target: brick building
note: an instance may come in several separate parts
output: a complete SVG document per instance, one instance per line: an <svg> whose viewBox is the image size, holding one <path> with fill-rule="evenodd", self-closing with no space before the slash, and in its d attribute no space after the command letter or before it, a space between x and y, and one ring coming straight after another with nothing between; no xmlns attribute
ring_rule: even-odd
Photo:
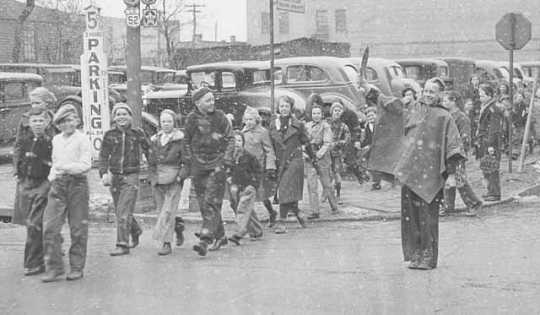
<svg viewBox="0 0 540 315"><path fill-rule="evenodd" d="M494 30L496 22L507 12L516 11L524 13L533 23L533 40L521 51L516 54L518 60L540 60L540 12L537 0L439 0L435 1L423 0L367 0L363 1L353 0L330 1L326 0L280 0L281 4L298 7L303 13L288 12L279 9L275 11L275 33L276 43L302 37L312 37L337 42L347 42L351 44L351 55L359 55L365 46L369 45L373 55L382 57L399 58L414 56L463 56L481 59L506 59L508 54L494 41ZM269 42L269 19L268 0L248 0L247 8L247 43L259 45Z"/></svg>

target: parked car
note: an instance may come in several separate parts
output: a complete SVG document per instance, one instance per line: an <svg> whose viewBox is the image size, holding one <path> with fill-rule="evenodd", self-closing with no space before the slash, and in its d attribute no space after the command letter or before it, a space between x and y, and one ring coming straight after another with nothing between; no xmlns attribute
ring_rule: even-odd
<svg viewBox="0 0 540 315"><path fill-rule="evenodd" d="M35 88L41 86L43 82L43 78L39 75L30 73L0 72L0 144L10 143L15 139L17 128L23 114L28 111L31 107L29 96L29 92Z"/></svg>
<svg viewBox="0 0 540 315"><path fill-rule="evenodd" d="M399 64L392 60L380 58L369 58L368 60L366 74L368 82L369 83L375 86L385 95L392 95L400 98L404 89L408 87L412 88L419 93L421 89L420 85L416 81L406 77L402 68ZM357 68L360 69L362 59L358 57L359 58L349 58L348 60L352 61Z"/></svg>
<svg viewBox="0 0 540 315"><path fill-rule="evenodd" d="M460 92L464 92L467 88L469 83L472 76L475 72L476 66L475 61L472 59L460 57L442 57L441 60L445 61L448 65L448 75L450 79L450 83L446 88L456 90Z"/></svg>
<svg viewBox="0 0 540 315"><path fill-rule="evenodd" d="M315 93L320 94L324 102L330 102L335 99L341 99L347 108L356 111L361 110L365 105L365 100L363 96L359 91L357 84L358 70L354 63L350 59L322 56L315 56L313 57L297 57L278 59L275 60L275 78L276 86L295 90L302 94L303 98L307 98L310 94Z"/></svg>
<svg viewBox="0 0 540 315"><path fill-rule="evenodd" d="M176 70L159 67L151 66L142 66L140 71L141 89L143 94L151 90L151 85L161 85L167 83L172 83L176 72ZM127 66L124 65L120 66L110 66L108 70L111 71L118 72L123 74L124 80L119 83L110 83L110 87L114 88L117 91L124 97L126 96L127 86Z"/></svg>
<svg viewBox="0 0 540 315"><path fill-rule="evenodd" d="M514 62L513 66L514 68L514 74L513 72L514 78L514 82L519 85L519 84L523 84L526 86L534 82L534 79L531 77L526 75L520 63ZM502 62L504 68L508 71L509 67L509 66L508 62ZM509 77L508 80L509 82Z"/></svg>
<svg viewBox="0 0 540 315"><path fill-rule="evenodd" d="M526 76L533 78L536 78L540 76L540 61L528 61L526 62L520 62L522 68Z"/></svg>
<svg viewBox="0 0 540 315"><path fill-rule="evenodd" d="M499 84L502 82L509 82L509 74L508 70L504 67L504 63L499 61L485 60L475 60L476 66L475 72L479 77L481 82L489 83L495 85Z"/></svg>
<svg viewBox="0 0 540 315"><path fill-rule="evenodd" d="M404 59L396 60L396 62L402 66L405 72L405 76L416 81L423 87L426 81L433 78L437 77L443 80L446 85L453 85L452 81L449 76L449 69L448 65L445 61L437 59L421 58L416 59Z"/></svg>
<svg viewBox="0 0 540 315"><path fill-rule="evenodd" d="M0 71L8 72L29 73L39 74L43 79L43 86L50 90L56 97L58 101L57 105L60 106L65 98L72 95L76 95L80 89L80 79L77 78L76 70L70 65L46 64L36 63L5 63L0 65Z"/></svg>

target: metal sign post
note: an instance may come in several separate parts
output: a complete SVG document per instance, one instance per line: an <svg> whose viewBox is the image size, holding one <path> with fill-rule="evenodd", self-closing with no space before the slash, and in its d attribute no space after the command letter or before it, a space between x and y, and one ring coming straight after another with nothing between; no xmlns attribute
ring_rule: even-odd
<svg viewBox="0 0 540 315"><path fill-rule="evenodd" d="M126 34L126 39L127 91L127 102L133 112L133 125L136 127L142 127L142 108L141 83L140 77L141 63L140 30L140 4L139 0L123 0L127 7L125 12L127 29Z"/></svg>
<svg viewBox="0 0 540 315"><path fill-rule="evenodd" d="M514 68L513 66L514 50L518 50L524 47L531 40L531 24L529 20L520 13L506 13L499 21L496 25L496 39L505 49L509 50L509 89L511 109L513 110L513 88ZM512 124L510 119L508 124L509 154L508 168L510 173L512 172Z"/></svg>
<svg viewBox="0 0 540 315"><path fill-rule="evenodd" d="M269 20L270 36L270 79L271 85L270 94L271 92L270 99L270 105L271 115L275 114L275 93L274 70L274 64L275 60L274 47L274 0L269 0L269 16L270 22Z"/></svg>
<svg viewBox="0 0 540 315"><path fill-rule="evenodd" d="M89 136L92 146L92 158L97 161L104 133L104 132L110 128L108 81L107 58L104 52L104 43L103 34L100 21L100 9L94 6L90 6L85 9L86 30L84 34L83 53L80 58L81 64L81 81L82 103L82 110L85 133Z"/></svg>

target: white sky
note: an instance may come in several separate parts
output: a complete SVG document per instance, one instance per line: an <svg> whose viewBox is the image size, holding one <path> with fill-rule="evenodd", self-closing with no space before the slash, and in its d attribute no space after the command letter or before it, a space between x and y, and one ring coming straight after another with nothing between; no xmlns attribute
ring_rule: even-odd
<svg viewBox="0 0 540 315"><path fill-rule="evenodd" d="M200 10L204 11L198 15L197 33L203 33L203 40L214 40L216 21L218 26L218 40L229 40L230 35L235 35L238 41L246 41L246 0L166 0L169 1L176 1L190 4L194 3L206 6ZM124 17L124 11L126 7L123 0L83 0L87 6L92 1L101 8L103 16ZM192 37L192 23L184 27L181 36L181 40L189 41ZM184 17L186 21L191 22L192 18L191 13L185 13L180 17ZM155 7L159 7L163 0L157 0ZM48 2L45 0L38 0L37 5L41 2ZM23 3L24 0L17 0Z"/></svg>
<svg viewBox="0 0 540 315"><path fill-rule="evenodd" d="M237 40L246 40L246 0L183 0L184 3L189 4L193 3L205 5L205 7L200 9L204 12L198 15L197 33L203 33L203 40L214 40L214 34L215 24L217 21L218 27L218 40L228 40L231 35L236 35ZM94 0L96 4L102 8L102 14L106 16L123 17L124 15L125 3L121 0ZM182 40L191 40L192 29L192 25L190 24L185 26L182 32ZM181 16L186 18L186 21L192 21L191 13L185 13ZM162 0L158 0L155 6L160 5ZM166 0L170 2L175 0Z"/></svg>

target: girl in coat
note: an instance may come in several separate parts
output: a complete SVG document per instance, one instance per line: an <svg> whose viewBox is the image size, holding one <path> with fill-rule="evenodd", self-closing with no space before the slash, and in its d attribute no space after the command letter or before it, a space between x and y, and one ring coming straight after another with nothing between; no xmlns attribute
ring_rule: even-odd
<svg viewBox="0 0 540 315"><path fill-rule="evenodd" d="M269 214L269 227L273 227L275 224L277 213L273 208L269 198L273 196L275 191L276 167L276 158L268 130L261 126L261 118L257 110L247 107L243 117L245 125L242 131L245 140L244 149L249 153L256 157L266 176L261 176L261 182L257 187L257 201L262 201Z"/></svg>
<svg viewBox="0 0 540 315"><path fill-rule="evenodd" d="M303 195L304 166L303 159L302 146L309 143L309 138L303 123L294 117L293 113L294 109L294 99L288 96L283 96L278 99L278 116L270 123L270 134L276 154L278 162L278 179L277 196L279 201L280 217L275 229L276 234L286 233L286 229L284 223L287 217L288 212L291 211L295 214L300 226L305 227L305 221L298 207L298 201L302 199ZM314 160L314 154L309 145L306 149L308 155Z"/></svg>
<svg viewBox="0 0 540 315"><path fill-rule="evenodd" d="M151 148L152 165L154 165L151 176L151 180L153 188L153 192L159 214L153 233L153 239L159 241L162 246L157 255L168 255L172 253L171 243L173 240L175 230L177 233L177 246L182 245L183 241L182 231L177 228L177 221L182 221L182 219L175 220L175 216L178 208L182 189L182 185L187 173L184 165L183 142L184 136L183 132L175 128L175 122L176 114L171 110L166 109L161 112L160 119L161 130L151 138Z"/></svg>

